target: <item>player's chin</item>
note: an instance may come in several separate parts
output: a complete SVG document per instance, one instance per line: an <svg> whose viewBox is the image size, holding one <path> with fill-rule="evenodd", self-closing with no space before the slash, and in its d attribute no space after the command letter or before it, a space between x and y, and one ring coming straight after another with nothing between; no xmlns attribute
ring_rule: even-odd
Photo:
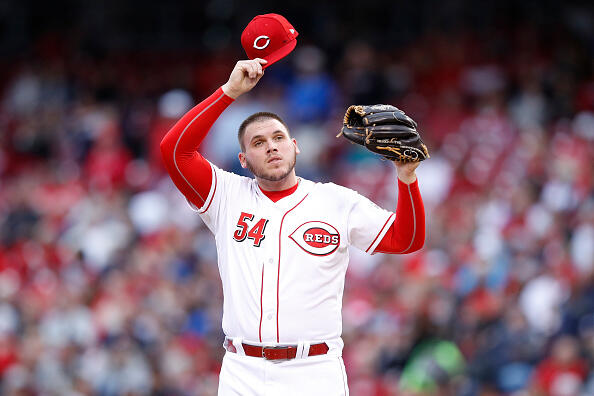
<svg viewBox="0 0 594 396"><path fill-rule="evenodd" d="M287 176L290 172L290 166L286 165L282 166L278 166L273 168L274 169L269 169L265 172L261 172L263 173L261 177L267 180L272 181L277 181L281 180Z"/></svg>
<svg viewBox="0 0 594 396"><path fill-rule="evenodd" d="M284 166L283 168L277 169L267 172L267 176L268 180L274 181L278 181L283 179L283 178L287 176L288 173L286 168Z"/></svg>
<svg viewBox="0 0 594 396"><path fill-rule="evenodd" d="M290 164L284 161L278 161L276 162L268 163L266 168L269 173L281 173L286 171L290 166Z"/></svg>

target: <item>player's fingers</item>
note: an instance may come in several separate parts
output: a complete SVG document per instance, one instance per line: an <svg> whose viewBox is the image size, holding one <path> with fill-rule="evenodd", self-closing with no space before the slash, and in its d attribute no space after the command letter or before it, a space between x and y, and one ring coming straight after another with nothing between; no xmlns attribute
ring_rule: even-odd
<svg viewBox="0 0 594 396"><path fill-rule="evenodd" d="M245 76L248 76L249 78L253 78L252 73L253 75L253 66L252 66L250 61L239 61L237 65L238 70Z"/></svg>
<svg viewBox="0 0 594 396"><path fill-rule="evenodd" d="M262 76L263 74L263 69L262 65L258 62L254 65L256 65L256 69L257 73L258 76Z"/></svg>
<svg viewBox="0 0 594 396"><path fill-rule="evenodd" d="M264 65L268 63L268 61L264 59L260 58L254 58L255 62L256 60L260 65Z"/></svg>
<svg viewBox="0 0 594 396"><path fill-rule="evenodd" d="M257 76L261 76L262 72L262 67L259 61L260 58L255 58L251 61L251 65L253 66Z"/></svg>
<svg viewBox="0 0 594 396"><path fill-rule="evenodd" d="M252 79L257 77L257 69L255 64L253 63L255 62L249 61L247 65L247 73L248 77Z"/></svg>
<svg viewBox="0 0 594 396"><path fill-rule="evenodd" d="M237 63L236 68L243 74L248 74L250 69L249 68L249 63L248 63L245 61L241 61Z"/></svg>

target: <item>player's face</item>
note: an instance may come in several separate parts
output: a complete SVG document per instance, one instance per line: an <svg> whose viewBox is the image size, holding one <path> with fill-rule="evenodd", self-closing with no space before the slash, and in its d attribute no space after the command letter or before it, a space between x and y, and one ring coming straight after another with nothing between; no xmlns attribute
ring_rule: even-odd
<svg viewBox="0 0 594 396"><path fill-rule="evenodd" d="M289 137L289 133L282 123L275 119L265 119L267 120L251 123L246 129L243 137L245 146L245 152L239 154L239 158L242 166L249 169L256 177L266 180L275 182L284 179L294 171L296 160L296 156L299 152L296 140Z"/></svg>

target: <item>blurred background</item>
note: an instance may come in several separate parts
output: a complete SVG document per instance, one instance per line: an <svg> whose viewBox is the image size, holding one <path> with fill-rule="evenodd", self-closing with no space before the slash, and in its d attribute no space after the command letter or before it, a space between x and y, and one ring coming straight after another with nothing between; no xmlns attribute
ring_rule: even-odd
<svg viewBox="0 0 594 396"><path fill-rule="evenodd" d="M245 57L239 40L242 29L258 13L281 12L300 32L295 52L269 69L256 89L233 104L216 123L201 150L216 165L238 172L236 129L245 116L266 108L284 116L303 150L296 165L299 176L347 185L388 209L396 209L396 176L391 165L336 137L348 104L390 103L400 107L417 120L432 157L417 170L427 213L428 238L422 251L404 256L352 254L344 296L343 321L344 353L351 395L594 396L594 14L591 2L581 1L354 1L183 1L156 2L131 0L41 2L7 0L0 2L0 395L160 395L164 396L215 395L223 351L221 326L222 294L213 237L172 184L161 163L158 143L179 116L224 83L236 61Z"/></svg>

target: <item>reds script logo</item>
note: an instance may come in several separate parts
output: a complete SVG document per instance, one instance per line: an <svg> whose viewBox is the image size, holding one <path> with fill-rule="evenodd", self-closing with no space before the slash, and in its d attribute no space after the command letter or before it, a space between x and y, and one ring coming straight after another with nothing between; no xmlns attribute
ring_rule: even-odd
<svg viewBox="0 0 594 396"><path fill-rule="evenodd" d="M319 221L310 221L299 226L289 237L300 247L305 251L310 254L318 256L323 256L328 255L336 250L340 243L340 236L337 230L331 225L327 223Z"/></svg>

